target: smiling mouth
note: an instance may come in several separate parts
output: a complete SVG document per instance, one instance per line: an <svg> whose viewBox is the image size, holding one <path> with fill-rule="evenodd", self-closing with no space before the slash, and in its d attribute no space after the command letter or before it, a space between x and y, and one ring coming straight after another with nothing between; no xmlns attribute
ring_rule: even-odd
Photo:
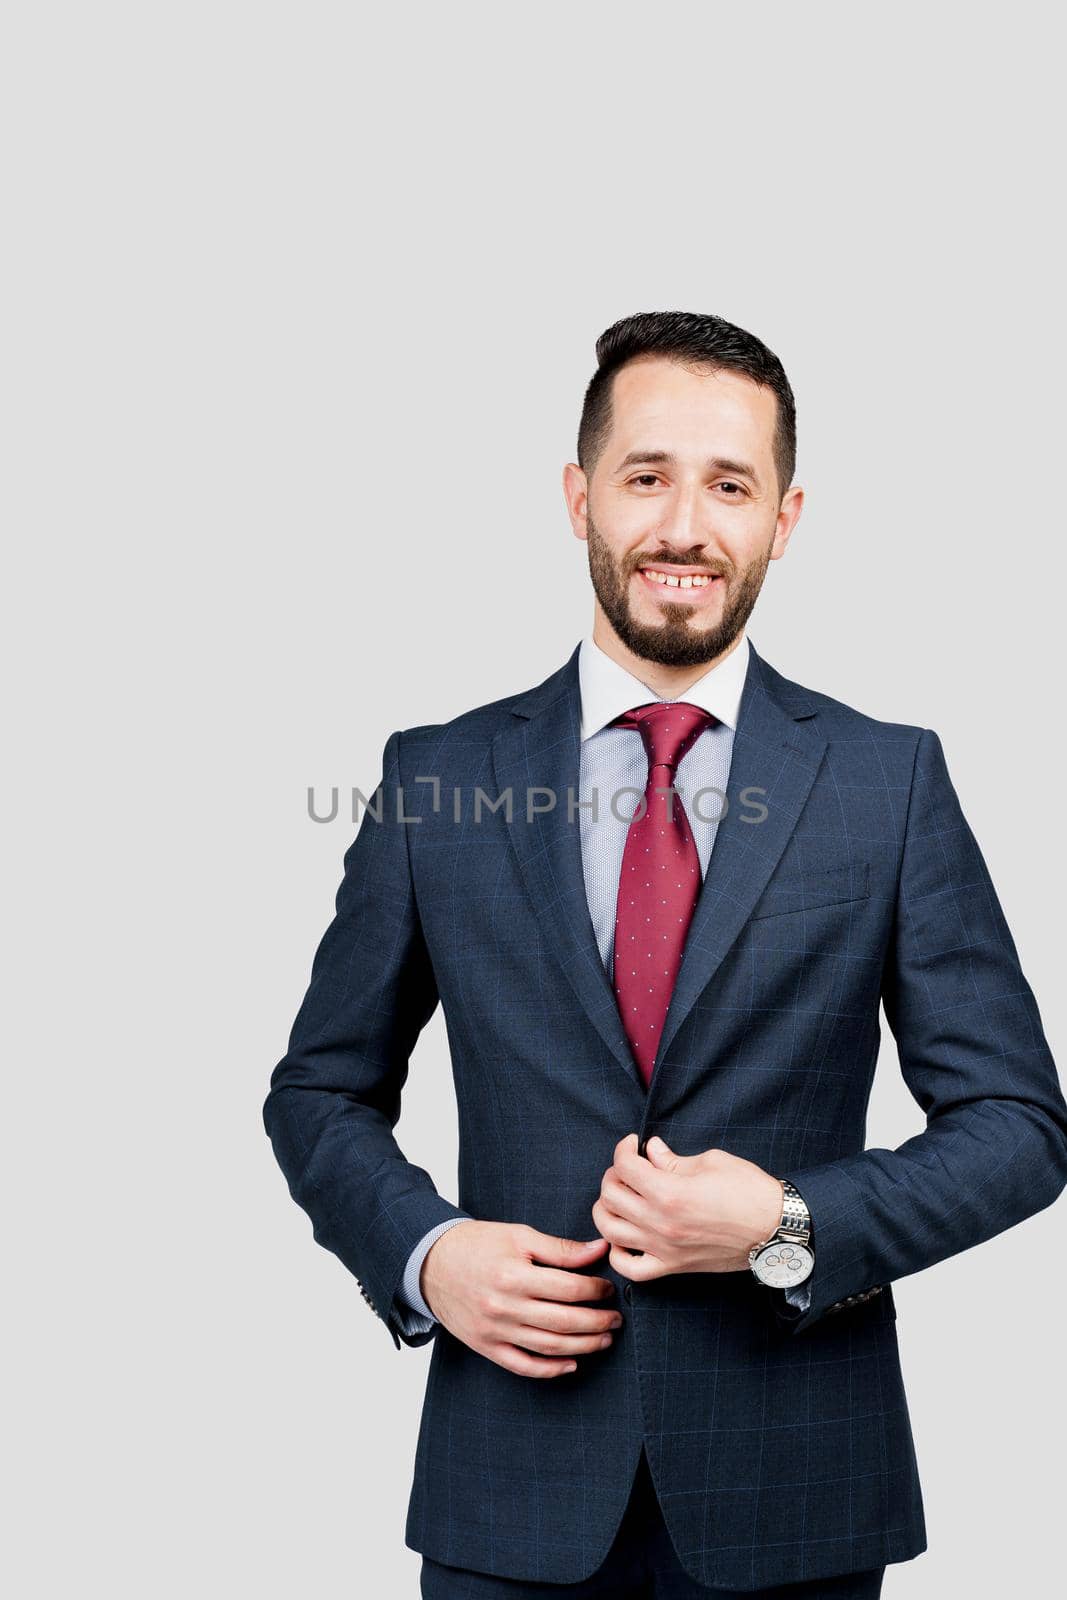
<svg viewBox="0 0 1067 1600"><path fill-rule="evenodd" d="M699 569L684 570L680 571L669 568L640 567L637 574L648 588L665 597L678 598L684 595L687 599L702 598L715 589L723 582L722 576Z"/></svg>

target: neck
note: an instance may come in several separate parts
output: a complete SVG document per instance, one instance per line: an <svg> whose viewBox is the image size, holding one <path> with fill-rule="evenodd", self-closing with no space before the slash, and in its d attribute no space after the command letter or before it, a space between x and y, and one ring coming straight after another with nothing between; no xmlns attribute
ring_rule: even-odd
<svg viewBox="0 0 1067 1600"><path fill-rule="evenodd" d="M619 638L597 606L592 636L594 641L604 652L660 697L668 699L683 697L687 689L730 655L739 646L744 635L741 630L727 648L717 656L695 666L671 667L635 654Z"/></svg>

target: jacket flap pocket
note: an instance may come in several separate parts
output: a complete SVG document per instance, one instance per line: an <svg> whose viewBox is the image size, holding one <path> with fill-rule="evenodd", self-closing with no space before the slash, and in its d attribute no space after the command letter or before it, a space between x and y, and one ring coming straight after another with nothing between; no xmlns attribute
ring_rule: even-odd
<svg viewBox="0 0 1067 1600"><path fill-rule="evenodd" d="M813 910L819 907L864 898L869 895L869 864L867 860L854 860L826 869L780 875L772 878L751 915L755 918L795 911Z"/></svg>

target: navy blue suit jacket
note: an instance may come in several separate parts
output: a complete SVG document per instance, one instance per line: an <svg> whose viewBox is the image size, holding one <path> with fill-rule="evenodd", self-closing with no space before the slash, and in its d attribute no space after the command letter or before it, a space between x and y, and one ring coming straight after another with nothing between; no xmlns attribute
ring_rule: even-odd
<svg viewBox="0 0 1067 1600"><path fill-rule="evenodd" d="M623 1513L643 1443L679 1559L698 1583L745 1591L906 1560L926 1548L924 1512L898 1353L892 1282L982 1242L1050 1204L1067 1184L1067 1109L1032 992L934 731L877 720L782 676L752 648L722 817L646 1095L594 939L582 874L578 815L579 701L577 650L537 688L387 739L381 784L347 854L336 910L262 1113L279 1163L318 1240L349 1268L397 1346L433 1341L406 1525L406 1544L441 1562L538 1582L576 1583L604 1560ZM469 1349L443 1326L404 1336L396 1297L408 1254L429 1227L450 1216L526 1223L549 1234L592 1238L591 1210L618 1139L634 1128L686 1155L721 1146L796 1184L812 1212L816 1258L808 1307L800 1312L745 1272L682 1274L633 1285L601 1260L591 1270L615 1280L625 1321L612 1346L552 1381L517 1376ZM440 1001L447 1026L459 1119L458 1207L403 1153L394 1136L413 1045ZM865 1117L880 1040L880 1002L896 1041L901 1071L927 1126L897 1149L865 1148ZM527 791L550 791L558 803L527 821Z"/></svg>

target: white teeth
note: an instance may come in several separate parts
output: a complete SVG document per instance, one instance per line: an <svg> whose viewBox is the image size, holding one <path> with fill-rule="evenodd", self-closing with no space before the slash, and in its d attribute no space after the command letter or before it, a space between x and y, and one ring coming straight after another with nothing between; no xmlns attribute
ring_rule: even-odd
<svg viewBox="0 0 1067 1600"><path fill-rule="evenodd" d="M693 575L685 575L681 577L647 569L642 569L646 577L662 585L685 588L700 587L705 587L713 580L711 576Z"/></svg>

